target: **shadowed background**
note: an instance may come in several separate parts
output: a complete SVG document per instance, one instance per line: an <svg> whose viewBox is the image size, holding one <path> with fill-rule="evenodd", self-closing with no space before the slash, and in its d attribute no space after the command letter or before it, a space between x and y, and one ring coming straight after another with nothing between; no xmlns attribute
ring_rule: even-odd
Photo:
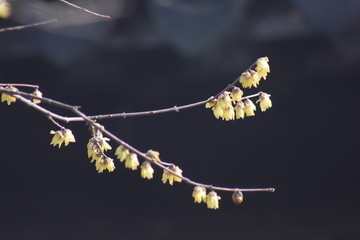
<svg viewBox="0 0 360 240"><path fill-rule="evenodd" d="M130 171L117 162L114 173L98 174L86 155L86 145L90 136L85 125L76 122L66 125L75 135L77 143L58 149L49 145L52 137L49 132L56 129L43 115L21 104L0 105L2 168L0 175L0 239L110 239L241 239L360 239L359 149L359 118L357 102L359 86L358 68L360 61L360 1L241 0L203 0L195 1L177 0L125 1L105 0L101 1L72 1L86 8L112 16L112 20L105 20L75 9L56 1L12 1L13 15L7 20L0 20L0 28L57 18L58 23L38 28L0 33L1 82L16 82L38 84L44 96L82 107L86 114L142 111L185 104L206 99L221 90L259 57L269 56L271 73L258 89L245 90L249 94L263 91L272 94L273 108L263 113L258 110L255 117L229 122L214 119L211 110L202 107L155 116L100 121L123 140L143 151L154 149L159 151L163 160L179 165L186 176L194 180L215 185L233 187L276 187L276 193L245 193L244 203L236 207L231 200L231 193L218 192L222 198L219 210L213 211L194 203L191 197L192 186L177 183L172 187L161 183L161 171L155 168L155 179L150 181L141 179L138 171Z"/></svg>

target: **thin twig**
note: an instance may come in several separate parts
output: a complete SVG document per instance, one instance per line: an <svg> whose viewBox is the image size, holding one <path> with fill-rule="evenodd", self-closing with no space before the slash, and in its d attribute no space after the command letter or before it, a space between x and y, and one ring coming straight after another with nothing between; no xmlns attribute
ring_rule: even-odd
<svg viewBox="0 0 360 240"><path fill-rule="evenodd" d="M64 0L59 0L59 1L64 3L70 6L86 12L94 15L100 17L107 18L111 18L111 17L107 15L103 15L89 10L85 8L79 6Z"/></svg>
<svg viewBox="0 0 360 240"><path fill-rule="evenodd" d="M25 87L38 89L39 87L38 85L28 84L11 83L0 83L0 87L12 86L19 87Z"/></svg>
<svg viewBox="0 0 360 240"><path fill-rule="evenodd" d="M97 123L91 118L80 111L78 106L74 106L50 99L46 99L47 103L51 104L64 109L71 110L74 114L78 116L90 125L97 129L114 141L118 144L122 145L139 156L148 161L149 161L160 168L182 179L185 183L196 186L201 186L209 189L223 191L228 191L232 192L237 190L244 192L257 192L262 191L269 192L273 192L276 190L273 188L232 188L216 186L202 183L194 181L186 177L179 175L166 166L172 165L168 163L158 162L148 156L134 147L119 138L112 133L107 130L101 125ZM7 91L3 89L0 89L0 92L10 93L15 97L27 105L41 112L51 120L54 120L51 118L56 118L63 121L68 122L69 118L54 113L34 103L30 100L22 96L18 93L15 93L11 91ZM41 98L42 102L45 99ZM30 96L33 94L29 94Z"/></svg>
<svg viewBox="0 0 360 240"><path fill-rule="evenodd" d="M148 161L149 161L160 168L167 171L172 174L182 179L185 183L196 186L201 186L209 189L223 191L228 191L235 192L233 191L252 192L257 192L261 191L268 192L273 192L276 190L273 188L246 188L242 189L238 188L233 188L221 187L197 182L183 176L179 175L170 169L164 166L163 165L127 143L116 136L112 133L107 130L102 126L91 119L77 108L73 108L72 111L77 115L81 117L89 124L100 130L103 134L107 136L118 144L122 145L139 156Z"/></svg>
<svg viewBox="0 0 360 240"><path fill-rule="evenodd" d="M61 129L66 129L52 118L54 117L49 116L48 115L48 119L55 125Z"/></svg>
<svg viewBox="0 0 360 240"><path fill-rule="evenodd" d="M39 22L34 23L30 24L16 26L12 27L2 28L1 27L0 32L2 32L16 30L20 30L26 28L34 27L38 26L43 25L54 23L58 21L57 19L52 19L50 20Z"/></svg>

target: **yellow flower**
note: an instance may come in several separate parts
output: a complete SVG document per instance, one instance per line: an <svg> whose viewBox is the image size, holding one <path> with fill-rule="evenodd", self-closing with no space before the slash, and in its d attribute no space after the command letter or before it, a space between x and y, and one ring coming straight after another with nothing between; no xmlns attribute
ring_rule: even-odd
<svg viewBox="0 0 360 240"><path fill-rule="evenodd" d="M270 97L272 95L270 95L266 93L261 93L259 97L259 98L260 99L255 102L260 102L260 108L262 112L266 111L267 109L272 107L272 100L271 102Z"/></svg>
<svg viewBox="0 0 360 240"><path fill-rule="evenodd" d="M257 64L256 68L255 68L258 74L259 78L261 78L266 79L267 75L270 71L270 67L268 63L269 61L268 57L261 57L263 58L259 58L256 63Z"/></svg>
<svg viewBox="0 0 360 240"><path fill-rule="evenodd" d="M129 151L125 146L121 145L116 149L115 154L120 161L122 162L126 159L129 154Z"/></svg>
<svg viewBox="0 0 360 240"><path fill-rule="evenodd" d="M245 89L246 88L251 88L252 86L257 87L259 83L260 79L260 78L256 72L252 70L248 70L248 71L243 72L241 76L240 77L239 81Z"/></svg>
<svg viewBox="0 0 360 240"><path fill-rule="evenodd" d="M161 154L157 151L151 150L148 150L146 154L148 157L154 159L156 161L161 162L161 160L159 156Z"/></svg>
<svg viewBox="0 0 360 240"><path fill-rule="evenodd" d="M194 197L194 202L197 203L206 202L206 190L205 188L200 186L195 186L192 195L193 199Z"/></svg>
<svg viewBox="0 0 360 240"><path fill-rule="evenodd" d="M213 111L214 116L218 119L221 118L223 118L223 114L224 114L223 108L222 108L216 104L212 109Z"/></svg>
<svg viewBox="0 0 360 240"><path fill-rule="evenodd" d="M106 168L109 172L113 172L115 168L115 166L113 161L114 160L110 158L103 155L101 158L96 161L95 166L98 173L102 173Z"/></svg>
<svg viewBox="0 0 360 240"><path fill-rule="evenodd" d="M225 91L225 92L219 95L217 101L216 105L222 108L223 109L227 108L225 107L231 106L231 98L229 94L229 92Z"/></svg>
<svg viewBox="0 0 360 240"><path fill-rule="evenodd" d="M245 106L243 102L241 101L237 103L235 107L236 119L240 119L240 118L244 119L245 115Z"/></svg>
<svg viewBox="0 0 360 240"><path fill-rule="evenodd" d="M70 142L75 142L75 138L70 129L63 129L61 130L55 131L51 130L50 133L54 135L50 144L51 145L55 146L58 145L59 147L60 148L63 142L66 147Z"/></svg>
<svg viewBox="0 0 360 240"><path fill-rule="evenodd" d="M217 100L215 99L213 99L211 100L205 104L206 109L207 108L211 108L215 106L217 102Z"/></svg>
<svg viewBox="0 0 360 240"><path fill-rule="evenodd" d="M94 138L90 138L88 143L87 146L87 150L88 158L91 158L96 160L97 159L96 155L97 155L102 151L100 151Z"/></svg>
<svg viewBox="0 0 360 240"><path fill-rule="evenodd" d="M175 166L176 167L172 169L176 174L182 177L182 171L179 167ZM179 177L174 175L174 181L177 182L182 182L182 178Z"/></svg>
<svg viewBox="0 0 360 240"><path fill-rule="evenodd" d="M173 185L173 182L181 182L182 180L183 179L179 177L172 174L166 170L165 169L162 176L162 180L164 184L168 181L170 185ZM171 166L169 169L175 173L180 176L182 176L182 171L179 167L175 166Z"/></svg>
<svg viewBox="0 0 360 240"><path fill-rule="evenodd" d="M64 145L66 146L71 142L75 142L75 140L74 135L73 135L71 130L69 129L63 129L62 132L63 132L64 140Z"/></svg>
<svg viewBox="0 0 360 240"><path fill-rule="evenodd" d="M1 102L5 102L6 101L9 106L12 102L16 102L16 98L8 94L4 93L2 93L1 98ZM11 87L7 87L4 89L11 91L18 92L18 89L14 87L13 87L9 86Z"/></svg>
<svg viewBox="0 0 360 240"><path fill-rule="evenodd" d="M246 116L253 116L255 115L254 111L256 111L256 107L253 102L249 99L246 99L244 104L245 106L245 112Z"/></svg>
<svg viewBox="0 0 360 240"><path fill-rule="evenodd" d="M232 102L235 103L239 101L241 101L243 95L243 91L241 89L237 87L233 87L232 91L230 95L232 99Z"/></svg>
<svg viewBox="0 0 360 240"><path fill-rule="evenodd" d="M230 106L224 109L223 112L223 119L227 121L232 120L236 119L235 118L235 114L234 107L230 105Z"/></svg>
<svg viewBox="0 0 360 240"><path fill-rule="evenodd" d="M106 137L103 137L101 133L101 135L99 139L99 144L102 151L112 150L111 149L113 148L106 142L109 141L110 141L110 139Z"/></svg>
<svg viewBox="0 0 360 240"><path fill-rule="evenodd" d="M37 88L32 94L37 97L41 98L42 96L42 94ZM35 99L32 99L33 103L37 104L41 103L41 100L37 99L33 98Z"/></svg>
<svg viewBox="0 0 360 240"><path fill-rule="evenodd" d="M140 167L141 169L141 173L140 173L142 178L152 179L153 177L154 170L151 166L150 162L148 161L144 161Z"/></svg>
<svg viewBox="0 0 360 240"><path fill-rule="evenodd" d="M125 167L133 170L136 170L139 165L139 163L137 155L134 153L129 153L125 161Z"/></svg>
<svg viewBox="0 0 360 240"><path fill-rule="evenodd" d="M221 198L215 193L217 192L211 191L207 194L206 198L207 208L212 209L218 209L219 207L219 201Z"/></svg>
<svg viewBox="0 0 360 240"><path fill-rule="evenodd" d="M11 5L8 1L4 0L0 0L0 18L8 18L11 14Z"/></svg>
<svg viewBox="0 0 360 240"><path fill-rule="evenodd" d="M242 203L243 201L243 196L242 192L241 192L237 190L238 191L236 191L232 194L232 198L233 202L237 205Z"/></svg>

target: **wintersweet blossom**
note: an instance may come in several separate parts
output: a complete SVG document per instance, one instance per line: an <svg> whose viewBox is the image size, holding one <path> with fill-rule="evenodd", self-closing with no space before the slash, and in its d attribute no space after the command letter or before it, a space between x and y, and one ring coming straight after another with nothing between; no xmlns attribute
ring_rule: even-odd
<svg viewBox="0 0 360 240"><path fill-rule="evenodd" d="M96 160L95 164L96 170L99 172L97 173L102 173L103 171L107 169L110 173L111 172L115 170L115 166L113 161L114 160L110 158L103 155L102 156L100 159Z"/></svg>
<svg viewBox="0 0 360 240"><path fill-rule="evenodd" d="M269 61L268 57L264 57L257 59L256 65L257 64L256 68L255 68L259 77L260 78L264 78L262 79L266 80L267 75L270 71L270 67L268 63Z"/></svg>
<svg viewBox="0 0 360 240"><path fill-rule="evenodd" d="M227 121L232 120L236 119L235 118L235 114L234 107L231 105L227 107L223 110L223 119Z"/></svg>
<svg viewBox="0 0 360 240"><path fill-rule="evenodd" d="M207 108L211 108L215 106L217 102L217 99L213 99L211 100L205 104L206 109Z"/></svg>
<svg viewBox="0 0 360 240"><path fill-rule="evenodd" d="M110 150L113 148L106 142L110 141L110 139L106 137L103 137L102 134L99 137L98 142L101 150L104 151Z"/></svg>
<svg viewBox="0 0 360 240"><path fill-rule="evenodd" d="M64 129L56 131L51 130L50 133L54 135L50 144L51 145L56 146L57 144L59 148L60 148L63 142L66 147L70 142L75 142L75 140L74 135L73 135L71 130L69 129Z"/></svg>
<svg viewBox="0 0 360 240"><path fill-rule="evenodd" d="M270 98L271 95L266 93L261 93L259 97L259 100L256 101L256 103L260 102L260 108L262 112L263 112L272 107L272 102Z"/></svg>
<svg viewBox="0 0 360 240"><path fill-rule="evenodd" d="M217 194L215 191L211 191L207 194L206 199L207 208L212 209L218 209L219 207L219 200L221 199Z"/></svg>
<svg viewBox="0 0 360 240"><path fill-rule="evenodd" d="M243 72L240 77L239 82L242 84L243 88L247 88L256 87L259 85L260 77L259 77L257 72L250 69L250 70Z"/></svg>
<svg viewBox="0 0 360 240"><path fill-rule="evenodd" d="M125 167L130 169L132 170L136 170L139 165L139 163L137 155L134 153L129 153L125 161Z"/></svg>
<svg viewBox="0 0 360 240"><path fill-rule="evenodd" d="M223 109L228 108L226 107L231 106L231 100L230 93L227 91L224 92L218 96L216 105L222 108Z"/></svg>
<svg viewBox="0 0 360 240"><path fill-rule="evenodd" d="M254 111L256 111L256 107L253 102L249 99L246 99L244 103L245 107L245 112L246 116L253 116L255 115Z"/></svg>
<svg viewBox="0 0 360 240"><path fill-rule="evenodd" d="M42 98L42 94L43 96L42 92L41 92L37 89L35 89L35 90L32 94L37 97ZM36 99L34 98L32 99L33 103L38 104L42 103L41 102L41 101L40 99Z"/></svg>
<svg viewBox="0 0 360 240"><path fill-rule="evenodd" d="M130 153L128 147L127 149L124 145L120 145L119 148L118 146L115 152L115 154L120 161L121 162L122 162L126 159L129 154Z"/></svg>
<svg viewBox="0 0 360 240"><path fill-rule="evenodd" d="M154 170L151 165L149 161L144 161L141 166L140 165L141 170L140 174L142 178L147 179L152 179L153 177Z"/></svg>
<svg viewBox="0 0 360 240"><path fill-rule="evenodd" d="M8 94L4 93L2 93L1 98L1 102L5 102L6 101L9 106L12 102L16 102L16 98ZM20 91L16 88L11 86L10 87L6 87L5 89L11 91L17 92Z"/></svg>
<svg viewBox="0 0 360 240"><path fill-rule="evenodd" d="M230 95L231 98L233 103L235 104L236 102L241 101L243 95L243 91L239 88L234 86Z"/></svg>
<svg viewBox="0 0 360 240"><path fill-rule="evenodd" d="M241 101L237 103L235 107L236 119L240 119L240 118L244 119L245 115L245 106L243 102Z"/></svg>
<svg viewBox="0 0 360 240"><path fill-rule="evenodd" d="M197 203L206 202L206 188L199 186L195 186L193 191L192 196L194 198L194 202Z"/></svg>
<svg viewBox="0 0 360 240"><path fill-rule="evenodd" d="M173 182L181 182L182 180L183 179L179 177L174 175L166 170L163 171L162 179L163 183L169 182L170 185L173 185ZM182 171L179 167L175 166L171 166L169 169L175 173L180 176L182 176Z"/></svg>
<svg viewBox="0 0 360 240"><path fill-rule="evenodd" d="M214 116L218 119L221 118L223 118L224 111L222 107L221 107L216 104L212 109L213 111Z"/></svg>
<svg viewBox="0 0 360 240"><path fill-rule="evenodd" d="M97 157L101 152L95 139L94 138L90 138L88 143L87 146L87 152L88 158L91 158L95 160L97 159Z"/></svg>
<svg viewBox="0 0 360 240"><path fill-rule="evenodd" d="M160 155L161 154L157 151L153 150L148 150L146 154L147 156L153 159L158 162L161 162Z"/></svg>

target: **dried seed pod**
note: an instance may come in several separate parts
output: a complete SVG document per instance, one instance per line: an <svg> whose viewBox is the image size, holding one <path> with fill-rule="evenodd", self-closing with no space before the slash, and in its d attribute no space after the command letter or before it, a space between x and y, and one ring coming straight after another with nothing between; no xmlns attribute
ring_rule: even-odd
<svg viewBox="0 0 360 240"><path fill-rule="evenodd" d="M235 191L232 196L232 199L234 203L235 204L237 205L242 203L243 201L243 195L241 191Z"/></svg>

